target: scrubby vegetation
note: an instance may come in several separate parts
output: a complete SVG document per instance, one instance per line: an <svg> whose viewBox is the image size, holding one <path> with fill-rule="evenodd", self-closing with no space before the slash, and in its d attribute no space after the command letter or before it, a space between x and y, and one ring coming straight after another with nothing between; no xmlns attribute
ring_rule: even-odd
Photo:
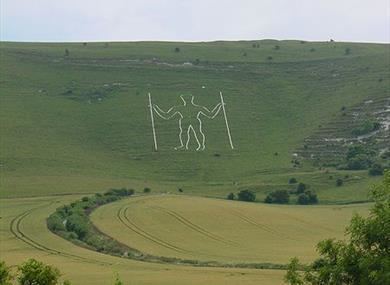
<svg viewBox="0 0 390 285"><path fill-rule="evenodd" d="M6 266L5 262L0 261L0 285L12 285L14 280L16 279L20 285L71 285L70 281L66 280L62 282L59 281L61 274L58 268L55 267L36 260L37 259L30 259L17 267L17 273L12 275L10 267Z"/></svg>
<svg viewBox="0 0 390 285"><path fill-rule="evenodd" d="M349 237L348 241L329 239L321 241L317 246L320 257L306 267L304 272L300 271L301 267L297 258L291 260L285 279L291 285L343 284L360 285L379 285L388 284L390 277L390 264L389 260L390 244L389 228L390 214L390 172L387 172L381 185L372 188L371 195L376 204L371 209L370 214L367 218L357 215L353 217L347 230Z"/></svg>
<svg viewBox="0 0 390 285"><path fill-rule="evenodd" d="M267 196L264 201L266 203L273 203L282 204L286 204L289 202L290 196L287 190L279 190L272 192L269 194Z"/></svg>
<svg viewBox="0 0 390 285"><path fill-rule="evenodd" d="M134 194L134 190L132 189L120 188L122 189L112 189L104 193L103 195L99 193L92 197L84 197L79 201L70 204L57 209L56 212L49 216L47 220L47 227L53 232L73 242L80 241L85 247L91 247L100 252L119 254L119 255L123 254L123 247L116 241L108 237L109 236L100 235L98 231L89 220L88 216L91 212L93 210L99 206L122 199L124 197L128 197Z"/></svg>
<svg viewBox="0 0 390 285"><path fill-rule="evenodd" d="M243 201L252 202L256 200L256 195L253 191L249 190L242 190L237 194L238 200Z"/></svg>

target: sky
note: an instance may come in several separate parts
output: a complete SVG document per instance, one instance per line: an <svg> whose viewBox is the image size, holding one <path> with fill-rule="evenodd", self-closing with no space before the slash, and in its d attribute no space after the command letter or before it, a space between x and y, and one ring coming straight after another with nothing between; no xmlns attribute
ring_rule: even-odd
<svg viewBox="0 0 390 285"><path fill-rule="evenodd" d="M319 41L333 39L337 41L372 42L390 42L390 0L220 0L65 0L0 0L0 41L44 41L48 42L83 41L128 41L151 40L178 41L248 40L259 39L293 39Z"/></svg>

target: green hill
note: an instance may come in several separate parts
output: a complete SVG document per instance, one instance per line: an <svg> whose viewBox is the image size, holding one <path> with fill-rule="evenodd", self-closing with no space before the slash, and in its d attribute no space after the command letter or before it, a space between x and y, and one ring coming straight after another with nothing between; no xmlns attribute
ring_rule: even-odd
<svg viewBox="0 0 390 285"><path fill-rule="evenodd" d="M260 201L268 191L276 189L290 189L288 178L293 177L310 185L319 194L320 202L348 202L366 199L366 185L372 182L365 171L336 170L330 163L313 162L304 150L305 141L342 116L341 110L363 105L369 100L384 102L389 97L390 77L389 64L390 58L389 45L374 44L261 40L257 41L198 43L141 42L127 43L1 43L0 103L1 113L1 197L15 197L97 192L112 187L151 187L153 191L175 192L181 187L185 194L225 197L227 193L245 188L256 190ZM235 150L230 149L223 116L219 114L214 120L203 119L207 150L197 152L193 143L188 151L177 151L173 149L178 143L178 120L165 121L156 117L156 128L159 152L153 151L153 140L147 93L151 92L153 101L165 110L181 103L180 94L191 94L195 96L195 102L210 108L219 103L219 91L223 92ZM336 177L346 178L343 187L335 187ZM299 165L290 162L298 152ZM353 120L353 116L345 116L346 120Z"/></svg>

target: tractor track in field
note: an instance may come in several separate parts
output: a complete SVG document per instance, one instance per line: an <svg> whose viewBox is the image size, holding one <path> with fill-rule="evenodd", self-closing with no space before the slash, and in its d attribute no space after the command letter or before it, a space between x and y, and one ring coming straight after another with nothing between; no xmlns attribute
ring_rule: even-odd
<svg viewBox="0 0 390 285"><path fill-rule="evenodd" d="M41 206L34 208L30 209L16 216L11 220L9 228L11 233L13 234L15 238L21 241L39 251L44 252L48 254L60 256L73 259L78 261L82 261L88 263L103 265L114 265L111 263L99 261L68 253L54 249L48 247L34 240L24 232L22 231L21 226L22 221L32 213L36 210L41 208ZM51 202L48 204L42 205L49 207L56 202Z"/></svg>
<svg viewBox="0 0 390 285"><path fill-rule="evenodd" d="M240 211L234 210L229 210L233 213L235 213L234 216L239 218L244 221L257 227L271 234L275 235L279 238L282 238L287 240L291 240L300 241L300 240L287 236L283 233L280 233L265 225L257 222L239 212Z"/></svg>
<svg viewBox="0 0 390 285"><path fill-rule="evenodd" d="M153 208L159 209L164 212L171 216L177 220L181 223L200 234L214 240L218 242L221 242L230 246L238 246L238 244L233 241L226 239L223 238L215 234L214 234L207 230L193 223L187 219L176 212L162 207L157 206Z"/></svg>
<svg viewBox="0 0 390 285"><path fill-rule="evenodd" d="M189 253L191 254L192 252L181 248L162 240L145 231L138 226L128 218L127 213L129 206L124 205L124 206L120 208L117 212L117 217L122 224L127 228L139 235L150 241L163 247L180 253Z"/></svg>

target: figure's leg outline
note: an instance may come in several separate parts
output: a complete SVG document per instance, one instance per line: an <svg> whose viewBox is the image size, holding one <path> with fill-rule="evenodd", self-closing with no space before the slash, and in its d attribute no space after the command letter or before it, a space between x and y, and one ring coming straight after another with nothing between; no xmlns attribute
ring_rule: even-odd
<svg viewBox="0 0 390 285"><path fill-rule="evenodd" d="M178 150L184 147L183 141L182 138L183 129L182 128L182 121L183 120L179 119L179 136L180 146L173 148L176 150Z"/></svg>
<svg viewBox="0 0 390 285"><path fill-rule="evenodd" d="M203 133L202 126L202 122L200 118L199 117L198 115L199 127L199 131L200 135L202 138L202 143L198 145L202 146L201 147L201 150L204 150L205 148L205 134ZM199 144L199 141L198 142Z"/></svg>

